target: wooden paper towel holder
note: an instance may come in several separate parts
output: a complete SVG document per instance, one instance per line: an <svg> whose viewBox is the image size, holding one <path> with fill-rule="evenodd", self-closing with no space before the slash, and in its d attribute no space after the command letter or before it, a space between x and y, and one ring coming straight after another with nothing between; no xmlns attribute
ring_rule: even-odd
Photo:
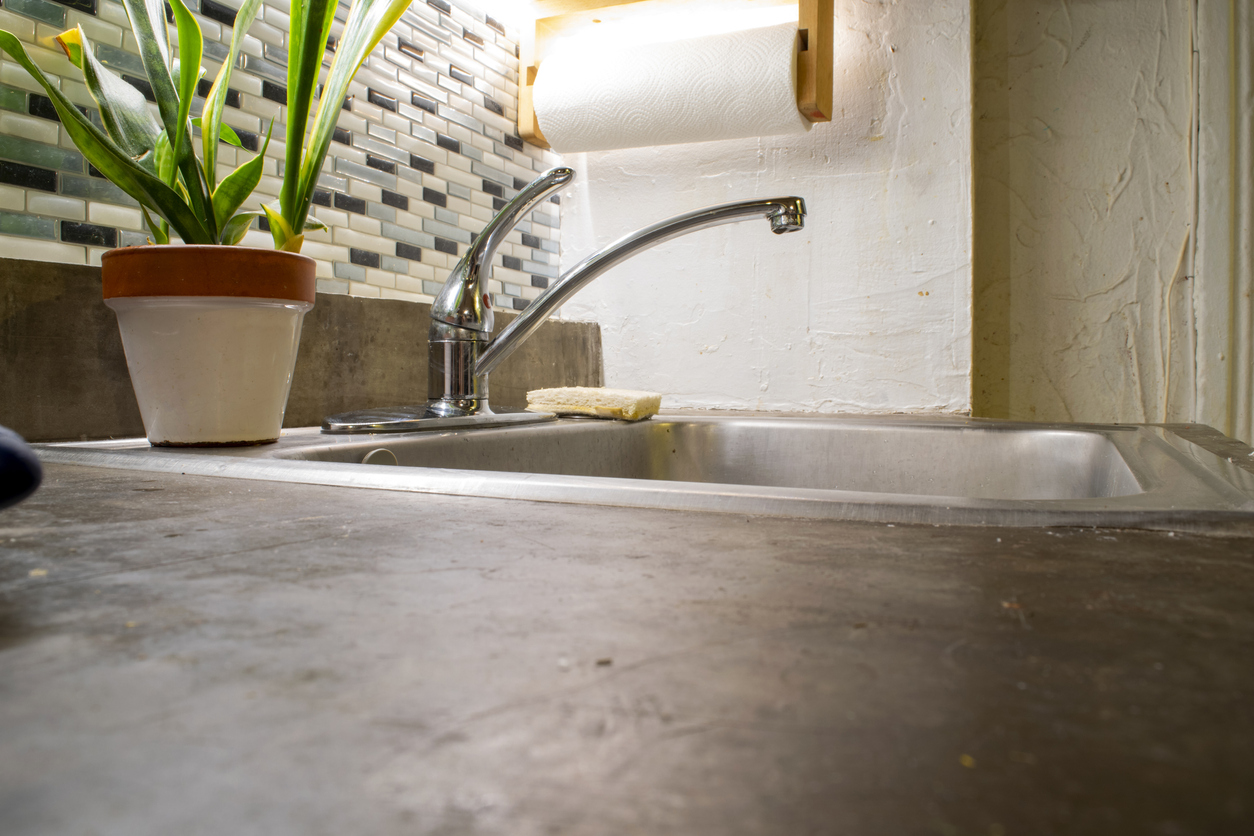
<svg viewBox="0 0 1254 836"><path fill-rule="evenodd" d="M548 49L557 38L569 36L582 28L614 20L624 19L645 9L649 10L694 4L699 0L535 0L537 15L534 27L524 27L520 49L520 79L518 121L519 133L523 140L544 148L550 147L540 131L533 106L533 87L540 64ZM801 44L798 59L797 105L799 110L811 123L831 121L832 115L834 0L718 0L717 7L759 8L764 6L797 5Z"/></svg>

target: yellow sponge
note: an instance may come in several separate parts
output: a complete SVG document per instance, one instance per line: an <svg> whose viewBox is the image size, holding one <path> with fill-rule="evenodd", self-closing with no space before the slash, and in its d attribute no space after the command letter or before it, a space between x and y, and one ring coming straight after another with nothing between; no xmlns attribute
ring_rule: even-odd
<svg viewBox="0 0 1254 836"><path fill-rule="evenodd" d="M660 407L661 395L657 393L629 390L585 387L563 387L529 391L528 396L528 409L551 412L561 415L585 415L594 417L637 421L646 419L657 413Z"/></svg>

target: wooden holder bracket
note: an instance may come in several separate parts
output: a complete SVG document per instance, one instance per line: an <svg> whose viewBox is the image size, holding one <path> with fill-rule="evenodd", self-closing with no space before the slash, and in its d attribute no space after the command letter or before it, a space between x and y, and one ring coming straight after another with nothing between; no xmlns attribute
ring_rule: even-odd
<svg viewBox="0 0 1254 836"><path fill-rule="evenodd" d="M520 71L518 123L520 137L526 141L544 148L550 147L541 132L534 112L533 87L540 64L548 49L559 36L568 36L583 27L626 18L646 7L650 9L682 6L696 0L537 0L538 16L534 27L524 27L520 51ZM832 114L834 0L750 0L754 6L797 4L800 43L797 72L797 103L799 111L811 122L831 121ZM720 0L719 6L746 5L734 0Z"/></svg>

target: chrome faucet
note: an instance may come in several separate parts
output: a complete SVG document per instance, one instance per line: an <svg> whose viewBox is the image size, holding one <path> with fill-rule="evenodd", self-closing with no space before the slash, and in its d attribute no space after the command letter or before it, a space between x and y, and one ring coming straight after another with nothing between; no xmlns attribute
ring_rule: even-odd
<svg viewBox="0 0 1254 836"><path fill-rule="evenodd" d="M574 178L574 170L561 166L546 172L523 189L490 221L455 267L431 308L428 406L433 414L442 417L466 416L487 410L487 375L478 371L480 356L490 342L494 319L487 284L495 251L508 234L536 205Z"/></svg>
<svg viewBox="0 0 1254 836"><path fill-rule="evenodd" d="M573 169L562 167L550 170L528 185L493 218L455 267L431 309L428 401L425 405L371 410L328 417L323 424L324 432L373 432L489 426L551 419L550 415L488 406L488 375L546 320L551 313L596 277L637 253L668 240L709 227L759 218L767 219L775 235L802 230L806 212L803 199L795 196L723 204L680 215L629 234L591 255L566 272L493 339L491 335L494 319L486 284L493 255L504 238L525 215L550 194L573 179Z"/></svg>

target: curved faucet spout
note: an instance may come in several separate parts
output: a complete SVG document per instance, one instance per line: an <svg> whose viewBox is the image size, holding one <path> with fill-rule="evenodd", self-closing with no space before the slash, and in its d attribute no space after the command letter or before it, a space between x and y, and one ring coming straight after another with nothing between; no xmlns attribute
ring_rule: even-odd
<svg viewBox="0 0 1254 836"><path fill-rule="evenodd" d="M494 253L517 223L540 202L573 179L574 171L566 166L550 170L521 190L489 223L474 241L452 272L432 306L433 334L445 330L439 327L441 323L474 332L473 339L487 340L493 326L493 312L485 290Z"/></svg>
<svg viewBox="0 0 1254 836"><path fill-rule="evenodd" d="M571 168L554 168L526 187L491 221L460 260L431 308L427 402L422 405L369 410L326 417L322 430L333 433L376 432L401 432L448 427L496 426L553 419L554 415L507 408L494 410L489 406L488 375L566 300L599 275L641 251L685 234L709 227L758 218L767 219L776 235L803 229L806 207L800 196L748 201L707 208L675 217L628 235L580 262L536 300L493 340L490 336L494 318L485 286L494 252L511 229L539 202L574 177Z"/></svg>
<svg viewBox="0 0 1254 836"><path fill-rule="evenodd" d="M586 258L566 273L501 332L480 355L474 369L475 377L486 377L550 316L564 302L598 276L638 253L661 243L701 229L758 218L768 219L773 233L783 234L803 229L806 210L804 199L794 196L747 201L716 206L688 213L650 226L624 237Z"/></svg>

